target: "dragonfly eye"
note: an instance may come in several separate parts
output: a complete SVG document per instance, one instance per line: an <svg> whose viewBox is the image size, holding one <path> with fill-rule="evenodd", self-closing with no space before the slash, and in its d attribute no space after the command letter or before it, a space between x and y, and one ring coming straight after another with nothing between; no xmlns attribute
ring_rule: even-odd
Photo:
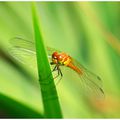
<svg viewBox="0 0 120 120"><path fill-rule="evenodd" d="M55 51L52 55L52 60L54 63L58 63L58 53L56 52Z"/></svg>
<svg viewBox="0 0 120 120"><path fill-rule="evenodd" d="M52 58L57 59L57 57L55 56Z"/></svg>
<svg viewBox="0 0 120 120"><path fill-rule="evenodd" d="M59 54L56 52L55 51L52 55L52 58L58 58L56 56Z"/></svg>

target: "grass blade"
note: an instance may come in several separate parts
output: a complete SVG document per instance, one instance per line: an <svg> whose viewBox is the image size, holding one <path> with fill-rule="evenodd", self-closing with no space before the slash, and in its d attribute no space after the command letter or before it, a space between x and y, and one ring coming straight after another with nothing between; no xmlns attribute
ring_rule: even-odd
<svg viewBox="0 0 120 120"><path fill-rule="evenodd" d="M13 99L1 93L0 94L0 118L43 118L43 115L39 113L36 111L35 111L27 106L18 102L19 101L16 101Z"/></svg>
<svg viewBox="0 0 120 120"><path fill-rule="evenodd" d="M48 61L47 54L46 56L46 51L44 45L39 25L38 18L34 2L32 5L32 11L33 23L35 39L37 59L38 73L39 77L39 81L41 89L42 96L44 109L45 113L45 117L50 118L62 118L62 116L60 106L58 99L57 91L56 90L53 77L51 71Z"/></svg>

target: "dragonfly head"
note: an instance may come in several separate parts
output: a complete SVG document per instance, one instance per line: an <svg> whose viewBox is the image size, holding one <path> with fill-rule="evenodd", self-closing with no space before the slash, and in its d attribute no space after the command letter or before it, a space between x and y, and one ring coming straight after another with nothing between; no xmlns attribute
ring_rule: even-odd
<svg viewBox="0 0 120 120"><path fill-rule="evenodd" d="M69 64L69 63L71 60L69 56L65 53L61 53L55 52L52 54L52 61L54 64L65 65Z"/></svg>
<svg viewBox="0 0 120 120"><path fill-rule="evenodd" d="M52 62L56 64L58 63L58 52L54 52L52 55Z"/></svg>

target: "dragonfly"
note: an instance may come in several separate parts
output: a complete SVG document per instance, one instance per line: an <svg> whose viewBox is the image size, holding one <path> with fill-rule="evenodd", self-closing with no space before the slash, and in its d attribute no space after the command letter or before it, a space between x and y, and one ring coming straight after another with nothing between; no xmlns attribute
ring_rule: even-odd
<svg viewBox="0 0 120 120"><path fill-rule="evenodd" d="M61 70L61 67L67 67L76 72L80 79L80 84L83 91L87 91L89 95L89 93L91 93L98 97L102 98L104 97L104 93L103 89L102 82L101 78L97 75L93 73L87 69L85 67L72 57L66 53L64 52L59 51L55 49L48 47L47 46L47 50L49 61L51 66L54 65L52 72L57 71L57 75L53 78L55 79L60 76L61 77L60 80L63 76L63 74ZM36 58L36 54L35 43L29 40L19 37L15 37L11 39L10 42L12 46L11 53L14 58L15 58L19 61L25 64L29 64L29 66L33 68L37 68ZM31 62L33 63L35 64L31 64Z"/></svg>

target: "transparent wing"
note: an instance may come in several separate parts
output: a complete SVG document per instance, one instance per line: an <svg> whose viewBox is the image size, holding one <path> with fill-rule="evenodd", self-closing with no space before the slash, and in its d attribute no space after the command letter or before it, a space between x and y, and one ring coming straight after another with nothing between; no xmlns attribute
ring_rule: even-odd
<svg viewBox="0 0 120 120"><path fill-rule="evenodd" d="M80 63L73 59L72 61L75 66L79 68L82 72L82 74L79 74L78 72L80 79L81 86L83 90L83 92L84 90L86 94L91 96L92 97L98 98L99 99L103 99L104 97L104 93L102 85L102 79L101 81L100 77L89 71L82 65Z"/></svg>
<svg viewBox="0 0 120 120"><path fill-rule="evenodd" d="M17 48L21 48L20 51L22 49L26 50L26 53L28 51L32 53L32 52L35 53L36 52L35 45L34 41L30 41L20 37L15 37L11 39L10 42L13 47L19 50L19 49ZM51 60L51 56L53 52L57 51L59 50L57 50L53 48L47 47L47 52L49 60ZM59 51L59 52L60 52L61 51Z"/></svg>
<svg viewBox="0 0 120 120"><path fill-rule="evenodd" d="M28 50L32 52L35 52L35 43L32 41L30 41L20 37L15 37L11 39L10 38L10 42L13 47L17 49L18 48L22 48Z"/></svg>
<svg viewBox="0 0 120 120"><path fill-rule="evenodd" d="M18 61L24 64L29 65L30 68L31 66L32 70L34 67L35 71L37 69L36 58L35 46L33 45L35 45L34 42L27 40L19 37L15 37L11 39L10 38L10 42L12 46L10 49L10 54Z"/></svg>
<svg viewBox="0 0 120 120"><path fill-rule="evenodd" d="M10 54L18 61L24 64L29 66L30 68L35 70L36 72L37 70L37 66L36 57L36 53L34 52L32 52L26 49L22 48L16 48L18 49L14 48L11 48L10 50Z"/></svg>
<svg viewBox="0 0 120 120"><path fill-rule="evenodd" d="M10 38L10 42L12 46L10 50L11 55L18 61L24 64L29 65L32 69L36 69L37 68L36 57L36 52L35 45L34 41L32 41L25 39L21 37L15 37L11 39ZM47 46L47 50L49 62L51 62L51 56L53 52L57 51L59 51L52 48L48 47Z"/></svg>

